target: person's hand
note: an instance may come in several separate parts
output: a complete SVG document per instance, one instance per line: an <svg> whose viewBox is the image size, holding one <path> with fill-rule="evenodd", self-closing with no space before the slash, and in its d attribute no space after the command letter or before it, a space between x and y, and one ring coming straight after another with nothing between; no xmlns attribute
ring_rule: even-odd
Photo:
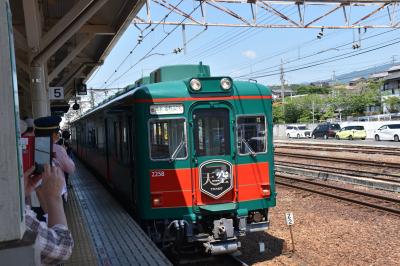
<svg viewBox="0 0 400 266"><path fill-rule="evenodd" d="M25 196L29 196L31 193L33 191L40 180L42 178L41 175L34 175L32 174L35 169L35 166L33 166L25 172L24 173L24 180Z"/></svg>
<svg viewBox="0 0 400 266"><path fill-rule="evenodd" d="M42 175L41 193L45 199L46 200L52 200L56 198L61 198L61 194L62 190L65 185L65 181L64 176L62 171L59 167L53 166L55 167L50 167L49 165L45 165L44 167L44 171Z"/></svg>

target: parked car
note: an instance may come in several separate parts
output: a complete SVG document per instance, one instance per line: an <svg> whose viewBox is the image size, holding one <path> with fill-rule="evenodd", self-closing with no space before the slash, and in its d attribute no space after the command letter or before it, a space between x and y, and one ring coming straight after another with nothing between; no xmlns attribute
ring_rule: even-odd
<svg viewBox="0 0 400 266"><path fill-rule="evenodd" d="M306 127L307 126L301 125L288 125L286 128L286 136L289 138L310 138L311 136L311 130Z"/></svg>
<svg viewBox="0 0 400 266"><path fill-rule="evenodd" d="M387 124L389 125L384 125L382 126L378 129L374 131L374 137L376 141L385 140L393 140L398 142L399 141L400 133L400 124Z"/></svg>
<svg viewBox="0 0 400 266"><path fill-rule="evenodd" d="M365 129L364 126L348 126L343 128L338 132L336 134L336 139L350 139L348 140L356 139L360 139L365 140L367 134Z"/></svg>
<svg viewBox="0 0 400 266"><path fill-rule="evenodd" d="M336 123L325 122L320 124L313 130L312 134L312 138L322 138L327 139L331 137L333 138L335 137L337 132L341 129L340 125Z"/></svg>

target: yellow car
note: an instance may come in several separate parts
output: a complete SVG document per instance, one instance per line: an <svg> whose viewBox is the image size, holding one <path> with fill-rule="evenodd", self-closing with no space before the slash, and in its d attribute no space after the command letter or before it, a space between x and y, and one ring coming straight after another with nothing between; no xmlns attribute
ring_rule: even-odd
<svg viewBox="0 0 400 266"><path fill-rule="evenodd" d="M363 126L346 126L348 127L343 127L340 131L336 133L336 139L350 139L348 140L356 139L360 139L365 140L365 139L367 135L366 131Z"/></svg>

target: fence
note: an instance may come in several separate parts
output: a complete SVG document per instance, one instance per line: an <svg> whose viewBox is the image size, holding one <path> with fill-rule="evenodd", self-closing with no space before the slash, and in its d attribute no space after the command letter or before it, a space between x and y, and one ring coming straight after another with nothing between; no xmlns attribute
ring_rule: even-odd
<svg viewBox="0 0 400 266"><path fill-rule="evenodd" d="M365 129L367 133L367 138L372 139L374 138L374 131L376 130L383 125L394 124L400 124L400 122L395 120L391 120L393 121L348 121L339 123L341 127L342 128L348 126L364 126ZM285 134L287 124L275 124L274 127L273 131L273 135L275 139L281 139L286 138L286 132ZM311 131L319 124L315 124L309 123L311 124L296 124L299 125L303 125L307 126ZM292 125L297 125L295 124L289 124Z"/></svg>

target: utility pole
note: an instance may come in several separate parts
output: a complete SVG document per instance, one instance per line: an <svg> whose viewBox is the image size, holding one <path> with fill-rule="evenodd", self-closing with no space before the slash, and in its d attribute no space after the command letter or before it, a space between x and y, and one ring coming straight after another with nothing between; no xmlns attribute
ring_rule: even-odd
<svg viewBox="0 0 400 266"><path fill-rule="evenodd" d="M315 124L315 105L313 100L312 102L312 116L313 124Z"/></svg>
<svg viewBox="0 0 400 266"><path fill-rule="evenodd" d="M187 53L187 49L186 36L186 31L184 23L182 26L182 33L183 47L184 55L188 54Z"/></svg>
<svg viewBox="0 0 400 266"><path fill-rule="evenodd" d="M93 87L90 91L90 102L91 108L94 108L95 104L94 94Z"/></svg>
<svg viewBox="0 0 400 266"><path fill-rule="evenodd" d="M336 71L333 71L332 80L333 83L336 83Z"/></svg>
<svg viewBox="0 0 400 266"><path fill-rule="evenodd" d="M285 89L284 85L285 81L284 74L284 70L283 59L281 59L280 73L281 87L281 91L282 107L282 112L284 116L285 107L284 109L284 97Z"/></svg>

